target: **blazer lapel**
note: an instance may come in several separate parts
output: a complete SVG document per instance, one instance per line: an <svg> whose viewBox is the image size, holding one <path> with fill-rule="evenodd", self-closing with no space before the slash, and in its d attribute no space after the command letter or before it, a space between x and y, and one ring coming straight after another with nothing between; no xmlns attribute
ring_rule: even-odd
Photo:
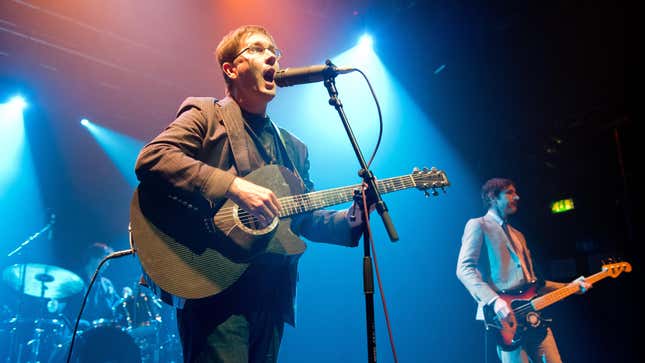
<svg viewBox="0 0 645 363"><path fill-rule="evenodd" d="M245 176L251 171L250 158L249 159L250 146L244 130L244 124L240 109L236 102L230 97L226 97L218 102L220 106L219 111L222 120L227 131L227 134L239 176Z"/></svg>
<svg viewBox="0 0 645 363"><path fill-rule="evenodd" d="M526 265L528 269L528 271L532 278L536 277L535 276L535 273L533 267L530 251L527 246L526 241L522 236L520 232L509 225L510 228L515 237L518 239L518 243L520 243L522 247L523 251L525 255L524 257Z"/></svg>
<svg viewBox="0 0 645 363"><path fill-rule="evenodd" d="M516 263L520 263L520 259L516 252L512 242L505 232L502 227L495 219L491 217L487 213L484 217L489 227L494 233L495 238L499 241L503 241L506 246L508 251L510 255Z"/></svg>

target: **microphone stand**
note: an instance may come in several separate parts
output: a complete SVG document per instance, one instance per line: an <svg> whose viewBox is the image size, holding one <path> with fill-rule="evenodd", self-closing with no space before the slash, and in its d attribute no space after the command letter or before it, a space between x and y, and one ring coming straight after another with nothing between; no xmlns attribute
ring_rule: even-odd
<svg viewBox="0 0 645 363"><path fill-rule="evenodd" d="M16 314L12 317L11 321L16 323L15 327L11 329L9 340L10 350L6 357L6 362L10 362L14 359L20 358L20 348L17 348L16 335L17 334L16 330L19 329L20 318L23 308L26 279L26 264L21 260L19 275L19 282L20 293L18 298L18 302L16 310ZM50 236L56 221L54 213L50 214L50 221L38 231L34 233L21 243L5 256L9 257L18 256L23 256L22 252L32 241L36 239L44 233L49 231ZM17 357L12 356L15 353ZM43 290L41 297L44 292Z"/></svg>
<svg viewBox="0 0 645 363"><path fill-rule="evenodd" d="M381 217L389 237L392 242L398 241L399 238L390 218L388 210L378 191L374 175L368 168L359 146L355 138L346 116L335 85L335 78L338 73L334 72L335 67L329 58L325 63L331 71L325 73L324 83L330 97L329 104L335 107L338 113L349 138L361 168L358 174L367 186L367 200L375 203L375 207ZM376 362L376 342L374 316L374 304L373 299L374 291L372 262L369 243L371 239L368 228L363 227L364 256L363 259L363 281L365 298L367 335L368 362ZM369 222L364 219L364 223Z"/></svg>

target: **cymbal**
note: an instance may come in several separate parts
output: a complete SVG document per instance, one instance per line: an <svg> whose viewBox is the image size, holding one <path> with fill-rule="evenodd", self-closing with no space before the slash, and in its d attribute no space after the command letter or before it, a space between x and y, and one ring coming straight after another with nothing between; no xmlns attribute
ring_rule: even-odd
<svg viewBox="0 0 645 363"><path fill-rule="evenodd" d="M27 263L29 264L16 264L6 267L3 271L2 277L5 282L14 289L31 296L53 299L59 299L73 295L81 291L84 286L83 280L76 274L68 270L56 266L43 264ZM24 281L21 277L24 272Z"/></svg>

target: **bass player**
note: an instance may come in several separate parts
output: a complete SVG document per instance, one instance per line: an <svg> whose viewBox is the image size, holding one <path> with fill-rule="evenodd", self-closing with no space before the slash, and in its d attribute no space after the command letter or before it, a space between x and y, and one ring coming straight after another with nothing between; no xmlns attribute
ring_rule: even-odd
<svg viewBox="0 0 645 363"><path fill-rule="evenodd" d="M522 293L523 289L538 282L530 252L523 234L508 224L508 218L517 212L519 197L513 181L503 178L492 178L481 187L481 198L488 211L483 217L470 219L465 226L456 271L457 276L478 304L476 319L485 321L487 310L496 319L502 332L508 331L521 333L518 324L532 327L527 329L521 339L498 340L497 351L499 359L504 363L524 363L533 362L561 363L561 359L552 330L535 315L528 315L529 322L517 321L508 300L502 297ZM546 280L542 282L537 290L538 295L564 287L568 284ZM578 285L578 293L585 293L592 285L581 277L569 283Z"/></svg>

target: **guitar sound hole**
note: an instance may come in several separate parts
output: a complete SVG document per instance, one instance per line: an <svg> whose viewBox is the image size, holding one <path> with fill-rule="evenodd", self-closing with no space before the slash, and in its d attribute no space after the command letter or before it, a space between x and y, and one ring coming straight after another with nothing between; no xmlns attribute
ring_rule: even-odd
<svg viewBox="0 0 645 363"><path fill-rule="evenodd" d="M267 223L263 223L249 213L243 210L236 208L234 211L237 222L238 227L244 230L248 233L255 235L262 235L267 233L275 229L279 222L279 218L277 217Z"/></svg>
<svg viewBox="0 0 645 363"><path fill-rule="evenodd" d="M239 209L241 210L238 210L238 217L241 223L246 227L250 229L260 229L261 225L260 221L250 214L244 210Z"/></svg>

